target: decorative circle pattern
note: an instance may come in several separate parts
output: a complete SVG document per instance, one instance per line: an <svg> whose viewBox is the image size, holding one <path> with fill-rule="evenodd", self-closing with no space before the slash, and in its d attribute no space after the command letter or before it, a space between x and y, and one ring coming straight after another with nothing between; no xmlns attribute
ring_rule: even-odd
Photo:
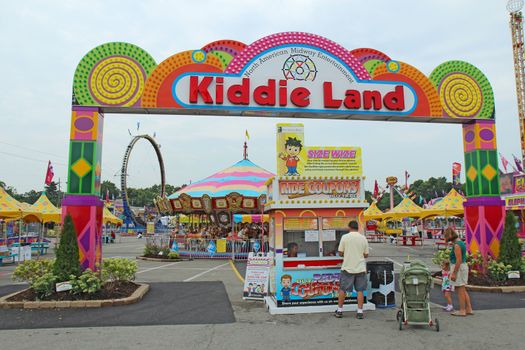
<svg viewBox="0 0 525 350"><path fill-rule="evenodd" d="M370 80L370 75L361 62L348 50L336 43L318 35L300 32L285 32L271 35L258 40L248 46L241 52L235 56L226 69L226 73L236 74L240 73L250 60L261 53L275 47L291 44L303 44L317 47L324 50L341 59L355 74L360 80Z"/></svg>
<svg viewBox="0 0 525 350"><path fill-rule="evenodd" d="M392 61L388 61L386 64L387 69L389 72L396 73L400 70L400 65L397 61L391 60Z"/></svg>
<svg viewBox="0 0 525 350"><path fill-rule="evenodd" d="M482 105L482 92L477 82L467 75L460 73L454 73L446 76L442 81L440 85L439 92L440 100L446 113L450 116L454 117L467 118L474 115L477 115Z"/></svg>
<svg viewBox="0 0 525 350"><path fill-rule="evenodd" d="M439 97L436 89L428 77L421 72L416 68L404 62L398 61L390 61L387 63L376 64L372 69L371 74L374 80L404 81L415 88L416 86L421 90L422 94L418 96L418 107L415 113L418 112L424 113L419 115L442 116L443 111ZM423 100L428 101L428 106L424 108L424 111L419 111L423 106Z"/></svg>
<svg viewBox="0 0 525 350"><path fill-rule="evenodd" d="M194 50L192 54L192 60L196 63L201 63L205 61L207 56L205 51L203 50Z"/></svg>
<svg viewBox="0 0 525 350"><path fill-rule="evenodd" d="M140 99L144 87L145 79L145 73L138 63L134 60L128 57L120 56L111 56L101 60L93 67L88 82L89 90L92 96L99 105L132 106Z"/></svg>
<svg viewBox="0 0 525 350"><path fill-rule="evenodd" d="M460 61L448 61L436 67L429 77L431 81L437 89L445 114L453 118L463 118L494 119L494 100L492 88L484 74L476 67L466 62Z"/></svg>
<svg viewBox="0 0 525 350"><path fill-rule="evenodd" d="M146 79L156 66L154 59L145 51L137 46L131 44L119 42L114 42L101 45L88 52L79 63L75 72L74 85L74 95L80 105L101 106L135 106L139 104Z"/></svg>
<svg viewBox="0 0 525 350"><path fill-rule="evenodd" d="M309 57L304 55L296 54L297 55L292 55L284 62L282 70L284 75L287 80L299 80L314 81L317 73L316 67L313 61Z"/></svg>
<svg viewBox="0 0 525 350"><path fill-rule="evenodd" d="M213 69L222 71L223 67L218 57L214 55L206 55L205 60L199 64L195 63L193 59L193 54L195 51L191 50L178 53L168 58L159 64L155 70L151 74L146 83L141 103L141 107L157 107L157 96L162 83L169 77L174 78L173 73L179 70L191 71L192 66L197 67L204 65L211 66L209 67L201 67L201 70L209 68L210 72ZM196 68L195 71L199 71Z"/></svg>

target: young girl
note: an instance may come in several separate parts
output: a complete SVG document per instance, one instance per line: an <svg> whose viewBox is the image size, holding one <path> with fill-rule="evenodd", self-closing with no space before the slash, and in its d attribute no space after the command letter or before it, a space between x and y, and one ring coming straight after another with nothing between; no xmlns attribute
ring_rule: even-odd
<svg viewBox="0 0 525 350"><path fill-rule="evenodd" d="M452 303L451 292L453 292L453 286L451 286L449 277L450 273L450 262L447 260L443 262L441 266L442 270L442 291L447 302L447 305L443 307L444 310L448 312L452 312L454 310L453 307Z"/></svg>

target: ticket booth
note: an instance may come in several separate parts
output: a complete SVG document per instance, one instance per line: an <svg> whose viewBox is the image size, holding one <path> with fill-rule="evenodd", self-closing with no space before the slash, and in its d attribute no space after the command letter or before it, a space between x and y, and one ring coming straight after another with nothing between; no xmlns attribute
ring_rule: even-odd
<svg viewBox="0 0 525 350"><path fill-rule="evenodd" d="M267 182L269 198L266 208L270 220L269 231L270 250L275 258L270 284L270 296L265 299L271 313L304 313L333 311L337 301L339 285L339 276L342 257L338 256L338 247L341 236L348 232L348 223L352 220L360 221L359 215L368 205L364 199L364 192L360 177L353 177L334 179L318 177L274 177ZM345 303L348 310L357 307L357 293L348 294ZM366 303L365 308L374 310L374 304Z"/></svg>

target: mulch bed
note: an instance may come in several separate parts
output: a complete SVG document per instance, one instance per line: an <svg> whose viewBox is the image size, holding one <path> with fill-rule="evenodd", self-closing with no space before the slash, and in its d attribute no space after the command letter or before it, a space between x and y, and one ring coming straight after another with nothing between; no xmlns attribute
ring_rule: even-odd
<svg viewBox="0 0 525 350"><path fill-rule="evenodd" d="M146 255L142 255L141 257L156 259L172 260L175 261L183 260L185 259L177 258L169 258L169 256L165 255L160 255L148 254Z"/></svg>
<svg viewBox="0 0 525 350"><path fill-rule="evenodd" d="M474 286L500 287L505 286L525 286L525 279L523 275L520 279L510 279L503 281L495 281L491 279L485 275L478 275L476 276L470 273L468 279L468 284ZM434 278L435 277L441 278L441 271L437 272L432 274Z"/></svg>
<svg viewBox="0 0 525 350"><path fill-rule="evenodd" d="M132 295L137 289L140 286L130 281L119 281L121 282L107 283L97 292L93 294L73 294L69 292L56 292L48 297L40 299L35 291L29 289L16 294L5 300L11 302L20 301L64 301L87 300L94 300L117 299L128 297Z"/></svg>

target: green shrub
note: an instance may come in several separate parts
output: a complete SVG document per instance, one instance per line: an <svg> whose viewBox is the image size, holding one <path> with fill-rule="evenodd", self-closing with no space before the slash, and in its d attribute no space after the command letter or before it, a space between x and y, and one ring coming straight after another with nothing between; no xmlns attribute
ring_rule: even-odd
<svg viewBox="0 0 525 350"><path fill-rule="evenodd" d="M109 259L104 259L102 262L102 277L103 281L115 282L116 281L131 281L135 279L135 273L137 272L138 268L136 261L132 261L124 258L111 258Z"/></svg>
<svg viewBox="0 0 525 350"><path fill-rule="evenodd" d="M79 277L71 276L72 293L77 294L91 294L95 293L101 289L102 283L99 277L92 271L88 267Z"/></svg>
<svg viewBox="0 0 525 350"><path fill-rule="evenodd" d="M161 247L159 251L158 255L166 257L169 257L170 252L170 248L166 246L162 247Z"/></svg>
<svg viewBox="0 0 525 350"><path fill-rule="evenodd" d="M482 254L478 251L477 253L471 254L467 253L467 262L470 271L476 271L476 273L484 273L485 269L484 267L484 263ZM492 260L491 255L487 256L487 263L491 261Z"/></svg>
<svg viewBox="0 0 525 350"><path fill-rule="evenodd" d="M34 280L31 286L37 294L39 298L45 298L49 296L54 293L55 289L55 285L57 278L52 272L48 272Z"/></svg>
<svg viewBox="0 0 525 350"><path fill-rule="evenodd" d="M505 227L501 238L500 245L500 253L497 261L507 265L511 265L515 270L519 270L521 266L521 247L516 233L517 231L516 226L517 220L514 214L509 211L506 216L505 223Z"/></svg>
<svg viewBox="0 0 525 350"><path fill-rule="evenodd" d="M507 273L513 269L512 265L503 263L504 262L499 262L495 260L491 260L488 264L488 273L490 278L495 281L504 281L508 278Z"/></svg>
<svg viewBox="0 0 525 350"><path fill-rule="evenodd" d="M54 264L53 271L54 275L57 277L57 281L60 282L69 280L71 275L76 276L80 276L81 272L81 268L79 260L79 253L76 229L75 229L71 215L68 214L64 220L63 230L60 236L60 242L56 251L56 260Z"/></svg>
<svg viewBox="0 0 525 350"><path fill-rule="evenodd" d="M437 265L440 266L441 266L443 262L448 261L449 261L450 257L450 253L451 251L448 247L447 249L438 251L435 253L432 259L432 262Z"/></svg>
<svg viewBox="0 0 525 350"><path fill-rule="evenodd" d="M32 285L36 279L42 276L47 273L52 272L54 260L25 260L16 267L12 275L12 279L16 281L27 282Z"/></svg>
<svg viewBox="0 0 525 350"><path fill-rule="evenodd" d="M169 252L168 254L168 258L171 259L179 259L180 257L179 253L175 252Z"/></svg>
<svg viewBox="0 0 525 350"><path fill-rule="evenodd" d="M143 255L145 256L154 255L158 255L160 251L160 247L156 245L151 243L147 243L145 246Z"/></svg>

